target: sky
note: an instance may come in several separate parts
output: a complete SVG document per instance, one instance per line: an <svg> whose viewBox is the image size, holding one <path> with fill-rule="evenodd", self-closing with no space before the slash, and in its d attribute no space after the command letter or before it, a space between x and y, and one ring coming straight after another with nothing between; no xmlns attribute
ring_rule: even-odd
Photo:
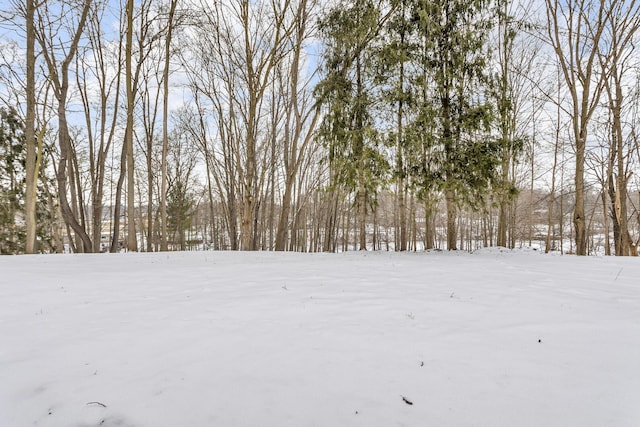
<svg viewBox="0 0 640 427"><path fill-rule="evenodd" d="M638 258L580 257L493 248L472 253L422 252L418 253L358 252L327 254L220 252L19 256L0 257L0 426L123 426L127 427L292 426L640 426L640 287Z"/></svg>

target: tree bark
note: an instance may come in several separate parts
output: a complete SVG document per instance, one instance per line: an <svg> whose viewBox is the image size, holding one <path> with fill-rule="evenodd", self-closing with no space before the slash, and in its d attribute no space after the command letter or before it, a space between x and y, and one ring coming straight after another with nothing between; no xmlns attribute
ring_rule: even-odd
<svg viewBox="0 0 640 427"><path fill-rule="evenodd" d="M25 214L26 236L25 253L32 254L37 251L36 240L37 221L36 214L37 185L38 169L36 166L37 161L35 127L35 109L36 105L35 92L35 9L35 0L26 0L26 112L25 125L26 159L25 169L26 175Z"/></svg>
<svg viewBox="0 0 640 427"><path fill-rule="evenodd" d="M457 250L457 238L456 219L457 215L455 202L454 191L448 188L445 193L447 216L447 250Z"/></svg>
<svg viewBox="0 0 640 427"><path fill-rule="evenodd" d="M134 98L133 87L132 58L133 22L134 4L134 0L127 0L126 8L127 24L125 54L125 65L127 109L125 138L127 173L127 249L134 252L138 250L137 242L135 210L135 185L134 162L133 131Z"/></svg>

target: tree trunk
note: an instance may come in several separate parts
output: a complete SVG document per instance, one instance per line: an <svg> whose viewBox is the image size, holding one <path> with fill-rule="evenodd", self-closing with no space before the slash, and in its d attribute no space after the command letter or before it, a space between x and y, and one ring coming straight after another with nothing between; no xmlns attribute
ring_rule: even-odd
<svg viewBox="0 0 640 427"><path fill-rule="evenodd" d="M357 217L359 232L359 250L367 250L367 236L366 232L367 210L366 202L367 198L366 191L362 183L357 193Z"/></svg>
<svg viewBox="0 0 640 427"><path fill-rule="evenodd" d="M121 154L120 167L120 172L116 186L116 190L115 203L113 209L113 230L110 251L112 253L120 252L120 225L121 211L122 191L126 174L127 166L126 155L127 145L123 142Z"/></svg>
<svg viewBox="0 0 640 427"><path fill-rule="evenodd" d="M403 126L403 121L404 105L403 101L404 93L404 63L401 59L400 64L399 86L400 84L400 98L398 103L397 118L396 166L398 175L397 182L397 192L399 216L399 228L400 232L399 241L399 250L404 252L407 248L407 220L405 186L404 158L403 147L404 143ZM405 36L404 29L401 33L401 45L404 45L404 40ZM403 8L402 12L404 15L404 2L402 2Z"/></svg>
<svg viewBox="0 0 640 427"><path fill-rule="evenodd" d="M456 219L456 207L455 202L454 191L448 188L445 193L447 216L447 250L457 250Z"/></svg>
<svg viewBox="0 0 640 427"><path fill-rule="evenodd" d="M37 183L38 173L36 153L35 124L35 109L36 105L35 92L35 0L26 0L26 110L25 127L26 161L25 167L26 179L25 208L26 241L25 248L25 253L32 254L37 251L36 240L37 221L36 216Z"/></svg>
<svg viewBox="0 0 640 427"><path fill-rule="evenodd" d="M124 143L126 148L127 174L127 249L134 252L138 250L135 222L135 183L134 164L133 129L134 100L133 87L132 58L133 24L134 0L127 0L126 9L127 21L125 59L127 110L125 135L125 139Z"/></svg>
<svg viewBox="0 0 640 427"><path fill-rule="evenodd" d="M167 212L166 208L167 198L167 165L168 143L168 112L170 57L170 50L173 28L173 19L178 0L172 0L170 5L167 34L165 41L165 61L163 75L163 119L162 142L161 165L161 196L160 194L161 251L168 251L167 230Z"/></svg>
<svg viewBox="0 0 640 427"><path fill-rule="evenodd" d="M286 179L284 191L276 235L275 246L275 251L283 251L286 247L286 240L288 229L288 222L290 214L291 203L293 183L295 178L292 174L288 174Z"/></svg>
<svg viewBox="0 0 640 427"><path fill-rule="evenodd" d="M434 226L434 213L431 207L431 202L427 200L425 203L425 249L428 250L433 249L435 240L434 233L435 235Z"/></svg>
<svg viewBox="0 0 640 427"><path fill-rule="evenodd" d="M575 174L574 185L575 183L575 202L573 219L575 230L576 254L583 256L587 254L587 238L585 218L585 189L584 174L585 158L586 136L586 129L580 136L576 142L576 151Z"/></svg>
<svg viewBox="0 0 640 427"><path fill-rule="evenodd" d="M630 256L632 243L628 228L627 209L627 176L624 149L624 140L621 114L623 99L622 85L618 73L617 66L614 62L612 70L612 75L615 87L615 97L610 96L612 95L608 82L607 83L607 90L610 100L610 107L612 111L612 143L615 147L617 168L616 173L615 212L619 228L619 238L616 242L616 255Z"/></svg>
<svg viewBox="0 0 640 427"><path fill-rule="evenodd" d="M558 159L558 155L560 144L560 136L561 126L560 121L561 117L560 96L560 91L561 87L560 82L560 75L558 75L558 102L556 112L556 124L555 135L554 154L551 175L551 184L550 197L548 211L547 232L545 246L545 253L549 253L552 248L551 237L552 231L554 227L553 220L553 211L556 198L556 174Z"/></svg>
<svg viewBox="0 0 640 427"><path fill-rule="evenodd" d="M71 156L71 147L69 134L66 117L66 89L65 87L58 99L59 136L60 156L57 173L58 190L62 215L65 222L73 231L82 244L82 248L77 248L83 252L92 252L92 242L82 225L78 221L75 216L67 198L68 182L67 165L72 161Z"/></svg>

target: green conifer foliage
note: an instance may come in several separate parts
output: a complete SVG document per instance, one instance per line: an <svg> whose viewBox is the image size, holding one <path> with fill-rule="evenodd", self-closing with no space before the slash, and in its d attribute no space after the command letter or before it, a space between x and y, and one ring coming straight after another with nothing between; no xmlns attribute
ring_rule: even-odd
<svg viewBox="0 0 640 427"><path fill-rule="evenodd" d="M414 170L421 172L425 187L436 188L444 194L447 207L447 249L456 249L456 212L460 204L478 208L484 205L484 199L496 178L500 144L490 134L491 123L494 119L491 105L487 100L487 92L490 82L487 63L486 39L492 24L491 2L487 0L449 0L445 1L419 0L414 3L414 20L421 45L419 61L415 69L421 72L416 75L416 82L421 82L418 110L413 128L414 135L427 134L420 137L420 144L423 150L422 159L425 163Z"/></svg>
<svg viewBox="0 0 640 427"><path fill-rule="evenodd" d="M25 252L26 235L25 218L25 202L26 180L25 168L26 158L26 149L24 127L22 120L14 109L0 108L0 254L19 254ZM36 215L37 222L36 235L40 251L53 251L51 232L52 213L47 204L47 194L44 188L40 185L37 192ZM47 177L41 169L40 183Z"/></svg>
<svg viewBox="0 0 640 427"><path fill-rule="evenodd" d="M186 250L186 231L191 228L193 210L195 205L195 200L188 187L185 183L178 181L171 188L168 194L167 201L167 217L169 234L172 238L173 244L177 246L181 250Z"/></svg>
<svg viewBox="0 0 640 427"><path fill-rule="evenodd" d="M381 3L373 3L367 0L353 0L331 9L321 24L326 49L324 58L326 75L317 88L318 97L326 109L319 134L327 147L332 183L356 194L359 221L366 221L360 206L365 206L363 194L370 196L377 186L394 180L398 209L396 249L403 250L407 247L406 197L414 192L427 209L427 228L438 201L445 198L447 210L447 248L456 250L456 231L457 211L462 206L481 209L498 185L503 141L491 133L495 117L490 96L492 84L487 43L495 16L493 0L391 0Z"/></svg>
<svg viewBox="0 0 640 427"><path fill-rule="evenodd" d="M25 184L24 167L24 151L25 141L22 123L15 110L1 108L0 113L0 254L12 254L24 252L25 229L24 224L24 208L23 204Z"/></svg>
<svg viewBox="0 0 640 427"><path fill-rule="evenodd" d="M333 8L321 23L321 29L326 43L325 60L325 77L316 88L316 95L325 108L325 115L318 134L327 148L332 190L342 188L355 195L355 202L359 227L359 249L366 249L366 232L367 206L374 202L378 188L384 180L388 166L379 146L379 135L374 122L372 112L375 99L373 95L373 65L375 57L373 42L378 33L380 12L376 4L368 0L356 0L351 3L342 3Z"/></svg>

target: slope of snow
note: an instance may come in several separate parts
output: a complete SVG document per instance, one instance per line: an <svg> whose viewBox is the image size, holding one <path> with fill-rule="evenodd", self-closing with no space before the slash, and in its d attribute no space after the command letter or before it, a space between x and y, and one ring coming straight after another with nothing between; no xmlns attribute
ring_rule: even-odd
<svg viewBox="0 0 640 427"><path fill-rule="evenodd" d="M584 258L489 250L473 254L441 253L367 253L321 254L208 252L139 254L0 257L0 426L120 427L447 426L640 426L640 259Z"/></svg>

